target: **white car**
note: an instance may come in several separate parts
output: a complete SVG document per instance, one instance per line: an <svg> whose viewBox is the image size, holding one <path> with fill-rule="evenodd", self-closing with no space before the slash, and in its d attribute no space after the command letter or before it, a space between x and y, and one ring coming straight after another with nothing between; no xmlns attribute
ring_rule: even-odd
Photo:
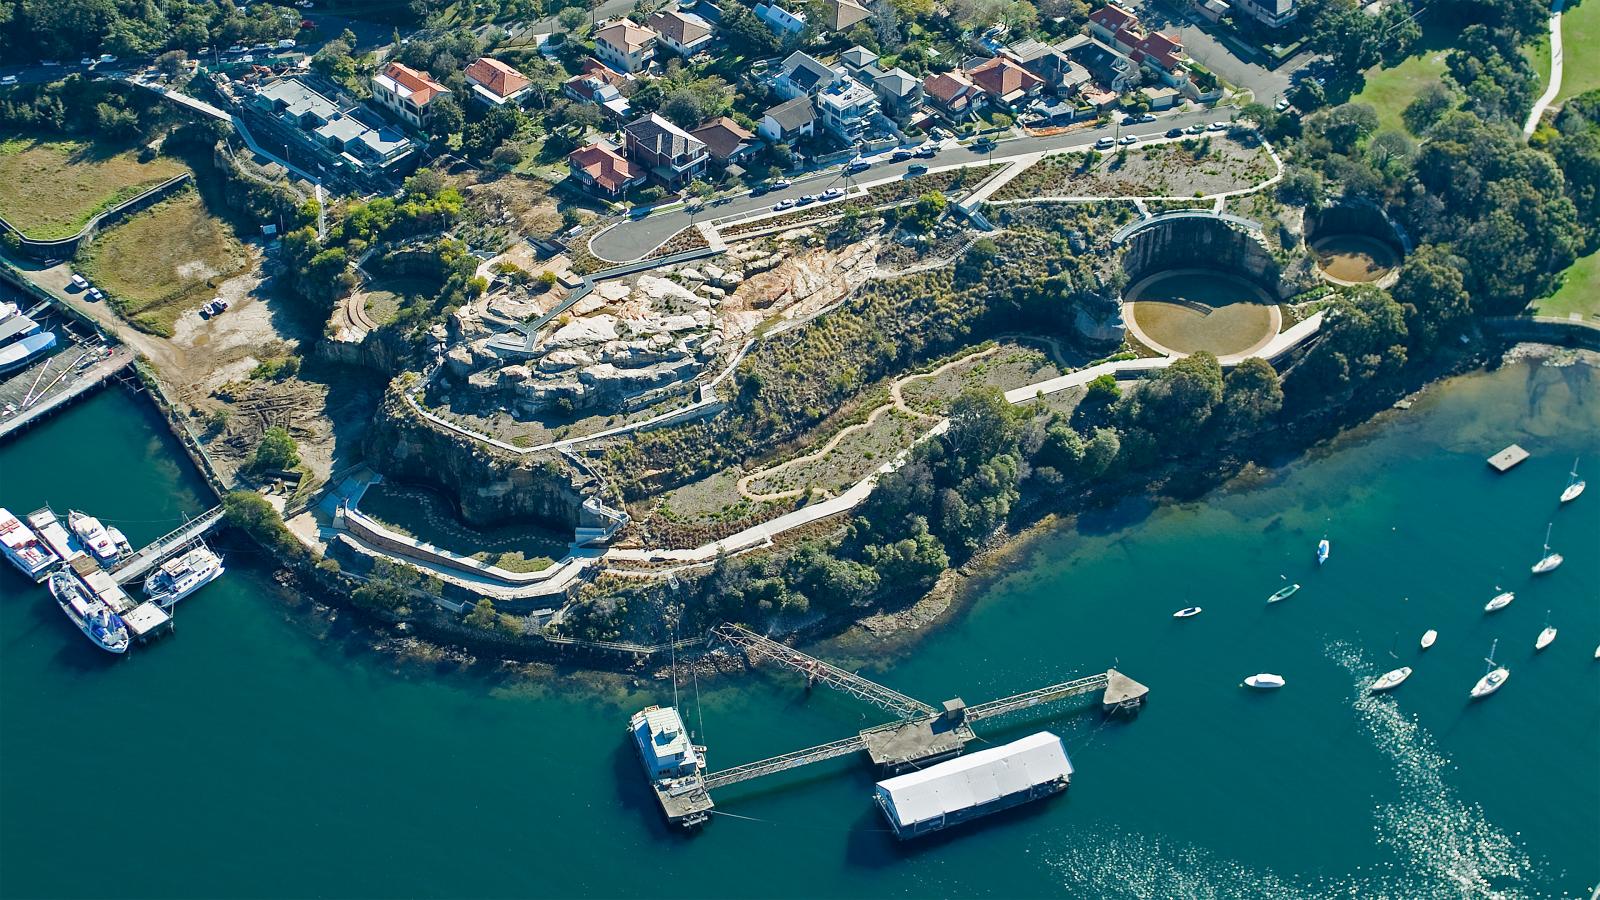
<svg viewBox="0 0 1600 900"><path fill-rule="evenodd" d="M91 67L95 65L96 59L88 57L80 58L80 65L87 67Z"/></svg>
<svg viewBox="0 0 1600 900"><path fill-rule="evenodd" d="M1215 132L1227 130L1230 126L1230 123L1225 121L1211 122L1207 127L1207 130Z"/></svg>
<svg viewBox="0 0 1600 900"><path fill-rule="evenodd" d="M248 54L239 57L237 61L241 63L255 63L255 56Z"/></svg>
<svg viewBox="0 0 1600 900"><path fill-rule="evenodd" d="M1124 146L1133 144L1137 142L1138 138L1132 135L1126 135L1118 139L1117 143Z"/></svg>
<svg viewBox="0 0 1600 900"><path fill-rule="evenodd" d="M837 199L845 196L846 192L843 188L831 188L823 193L820 199L825 202Z"/></svg>
<svg viewBox="0 0 1600 900"><path fill-rule="evenodd" d="M1103 137L1096 141L1094 146L1098 149L1107 149L1113 147L1117 141L1113 138L1108 136L1107 137Z"/></svg>
<svg viewBox="0 0 1600 900"><path fill-rule="evenodd" d="M110 63L115 62L119 59L117 56L110 54L102 54L99 58L99 62L104 63Z"/></svg>
<svg viewBox="0 0 1600 900"><path fill-rule="evenodd" d="M275 46L279 49L291 49L296 46L296 42L293 38L278 40Z"/></svg>
<svg viewBox="0 0 1600 900"><path fill-rule="evenodd" d="M93 302L102 302L105 298L104 292L97 288L92 287L87 290L86 295L87 299Z"/></svg>
<svg viewBox="0 0 1600 900"><path fill-rule="evenodd" d="M790 197L785 199L781 200L772 206L772 211L781 211L789 209L796 205L796 201Z"/></svg>
<svg viewBox="0 0 1600 900"><path fill-rule="evenodd" d="M89 287L89 282L80 274L73 274L69 282L71 287L76 290L82 291Z"/></svg>

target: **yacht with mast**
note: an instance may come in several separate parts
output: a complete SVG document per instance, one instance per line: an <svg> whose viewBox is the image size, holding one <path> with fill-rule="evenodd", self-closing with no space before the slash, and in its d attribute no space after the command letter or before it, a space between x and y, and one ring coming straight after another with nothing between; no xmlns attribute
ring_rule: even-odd
<svg viewBox="0 0 1600 900"><path fill-rule="evenodd" d="M1575 458L1572 470L1569 475L1569 483L1560 495L1560 502L1564 504L1576 499L1582 494L1586 486L1586 482L1578 477L1577 467L1578 459Z"/></svg>
<svg viewBox="0 0 1600 900"><path fill-rule="evenodd" d="M1500 689L1508 678L1509 674L1508 669L1495 663L1493 657L1497 649L1497 638L1492 645L1490 655L1486 658L1489 668L1485 675L1480 678L1469 693L1470 699L1480 699L1489 695Z"/></svg>
<svg viewBox="0 0 1600 900"><path fill-rule="evenodd" d="M1510 605L1515 598L1514 592L1506 591L1500 593L1495 596L1485 605L1484 610L1487 613L1498 611Z"/></svg>
<svg viewBox="0 0 1600 900"><path fill-rule="evenodd" d="M1535 642L1535 651L1541 651L1547 647L1553 642L1557 635L1557 629L1549 624L1549 619L1550 611L1547 610L1545 625Z"/></svg>
<svg viewBox="0 0 1600 900"><path fill-rule="evenodd" d="M1547 523L1547 533L1544 545L1542 558L1531 567L1531 572L1536 575L1551 572L1560 566L1564 560L1561 554L1550 551L1549 541L1552 525Z"/></svg>

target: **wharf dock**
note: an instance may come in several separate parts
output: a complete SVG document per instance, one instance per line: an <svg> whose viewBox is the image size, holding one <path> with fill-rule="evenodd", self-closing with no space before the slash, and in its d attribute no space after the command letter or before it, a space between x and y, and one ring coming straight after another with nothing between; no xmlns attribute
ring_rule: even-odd
<svg viewBox="0 0 1600 900"><path fill-rule="evenodd" d="M767 659L806 677L809 684L823 684L898 715L899 720L861 730L854 736L678 781L679 792L694 798L695 819L674 814L676 804L669 804L660 785L654 785L663 810L671 823L688 826L704 821L711 807L710 792L739 783L863 751L877 768L894 774L919 769L959 756L969 743L979 738L971 725L1095 691L1102 691L1102 708L1109 712L1137 709L1147 696L1149 688L1114 669L970 706L957 697L947 701L939 709L734 624L725 624L711 630L709 640L741 649L752 664Z"/></svg>
<svg viewBox="0 0 1600 900"><path fill-rule="evenodd" d="M118 562L109 572L118 584L124 584L143 576L159 564L195 542L221 522L223 517L223 507L219 505L212 508Z"/></svg>
<svg viewBox="0 0 1600 900"><path fill-rule="evenodd" d="M1530 453L1515 443L1487 458L1487 464L1498 472L1504 473L1529 458Z"/></svg>
<svg viewBox="0 0 1600 900"><path fill-rule="evenodd" d="M121 373L134 362L134 354L124 346L108 346L85 342L72 345L0 381L0 441L22 431L38 421L98 388Z"/></svg>

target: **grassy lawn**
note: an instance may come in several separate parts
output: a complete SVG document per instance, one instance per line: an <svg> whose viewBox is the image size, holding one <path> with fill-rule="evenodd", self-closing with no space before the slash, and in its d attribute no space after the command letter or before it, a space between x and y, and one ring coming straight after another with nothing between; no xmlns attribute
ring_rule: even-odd
<svg viewBox="0 0 1600 900"><path fill-rule="evenodd" d="M177 318L211 298L215 286L243 269L248 262L244 249L225 223L210 214L197 194L189 191L125 221L96 238L79 267L110 295L112 304L127 321L144 331L170 337Z"/></svg>
<svg viewBox="0 0 1600 900"><path fill-rule="evenodd" d="M1375 107L1379 113L1380 128L1407 132L1400 116L1403 111L1428 84L1440 82L1445 71L1444 58L1447 48L1431 46L1421 54L1407 58L1399 65L1389 69L1373 68L1365 73L1365 85L1362 91L1351 98L1352 102L1366 103Z"/></svg>
<svg viewBox="0 0 1600 900"><path fill-rule="evenodd" d="M1569 5L1562 17L1562 35L1565 60L1562 85L1557 96L1558 103L1568 98L1600 87L1600 33L1600 3L1595 0L1585 0L1577 6Z"/></svg>
<svg viewBox="0 0 1600 900"><path fill-rule="evenodd" d="M1534 301L1532 305L1533 310L1537 315L1565 318L1576 312L1589 319L1600 316L1600 253L1593 253L1577 260L1566 272L1563 284L1553 295Z"/></svg>
<svg viewBox="0 0 1600 900"><path fill-rule="evenodd" d="M148 162L140 162L134 151L110 152L94 144L75 141L49 141L12 137L0 143L0 214L30 238L45 240L72 236L93 216L187 170L181 162L159 156Z"/></svg>

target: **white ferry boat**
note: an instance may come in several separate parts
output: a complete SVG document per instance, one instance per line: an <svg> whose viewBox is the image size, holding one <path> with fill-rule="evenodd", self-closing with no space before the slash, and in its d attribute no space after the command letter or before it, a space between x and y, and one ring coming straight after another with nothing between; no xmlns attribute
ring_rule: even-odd
<svg viewBox="0 0 1600 900"><path fill-rule="evenodd" d="M202 545L164 563L146 579L144 586L147 596L163 608L168 608L192 594L224 573L223 561L221 557Z"/></svg>
<svg viewBox="0 0 1600 900"><path fill-rule="evenodd" d="M70 573L64 570L53 573L49 580L49 588L63 611L92 642L106 651L119 654L127 652L130 642L129 632L122 619L101 600L88 590Z"/></svg>
<svg viewBox="0 0 1600 900"><path fill-rule="evenodd" d="M37 582L44 580L50 568L60 561L60 557L26 525L6 509L0 507L0 548L8 560L25 575Z"/></svg>
<svg viewBox="0 0 1600 900"><path fill-rule="evenodd" d="M68 515L68 524L72 531L92 554L101 562L108 563L115 561L121 552L116 543L99 520L94 517L72 509Z"/></svg>

